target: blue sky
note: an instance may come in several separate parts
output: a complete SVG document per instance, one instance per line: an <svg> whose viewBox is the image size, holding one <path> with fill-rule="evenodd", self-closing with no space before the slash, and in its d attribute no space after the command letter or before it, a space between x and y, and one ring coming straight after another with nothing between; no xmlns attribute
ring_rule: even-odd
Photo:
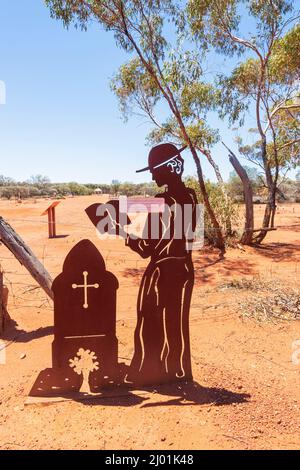
<svg viewBox="0 0 300 470"><path fill-rule="evenodd" d="M94 25L87 33L72 28L65 30L60 22L52 19L42 0L0 0L0 80L6 85L6 105L0 105L0 144L1 166L0 173L23 181L35 174L48 175L53 182L73 181L99 183L110 183L113 179L138 182L150 180L150 174L137 175L134 171L146 162L149 149L145 144L145 138L150 128L145 119L131 118L126 124L122 121L115 96L110 90L109 81L122 63L129 57L116 47L112 36ZM213 152L225 178L232 169L221 145L217 145ZM234 149L233 136L227 129L226 125L213 116L210 124L219 128L226 143ZM190 154L185 152L185 174L196 174ZM207 162L203 160L203 167L206 178L214 179L213 171Z"/></svg>

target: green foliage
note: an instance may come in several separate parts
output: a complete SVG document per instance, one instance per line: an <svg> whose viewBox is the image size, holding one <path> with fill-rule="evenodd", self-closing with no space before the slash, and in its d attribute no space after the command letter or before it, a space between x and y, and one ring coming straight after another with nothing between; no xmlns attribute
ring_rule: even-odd
<svg viewBox="0 0 300 470"><path fill-rule="evenodd" d="M299 79L300 75L300 55L299 51L300 43L300 24L297 24L283 37L275 42L274 49L270 59L270 66L271 76L274 82L281 83L286 83L293 84L295 80Z"/></svg>
<svg viewBox="0 0 300 470"><path fill-rule="evenodd" d="M33 185L41 189L44 188L50 184L50 179L46 176L45 176L38 174L39 175L35 175L31 176L28 182Z"/></svg>
<svg viewBox="0 0 300 470"><path fill-rule="evenodd" d="M274 40L274 45L270 52L266 65L266 69L264 77L265 89L265 100L272 96L273 108L284 99L287 92L287 88L294 87L300 77L300 56L299 52L300 38L300 24L295 26L280 39ZM230 76L219 75L217 83L222 92L222 108L221 116L230 115L230 121L234 122L247 110L252 99L256 97L260 85L261 65L259 58L250 57L234 68Z"/></svg>
<svg viewBox="0 0 300 470"><path fill-rule="evenodd" d="M300 135L299 131L300 121L300 105L298 110L292 110L288 113L286 109L277 112L272 119L272 124L275 136L275 140L269 140L266 144L266 160L271 170L276 170L277 167L280 171L296 168L300 162ZM245 145L239 136L236 140L239 147L239 152L249 161L256 164L263 170L264 164L262 154L262 139L257 139L251 144ZM285 102L287 107L292 104L292 100ZM256 128L256 134L258 133Z"/></svg>
<svg viewBox="0 0 300 470"><path fill-rule="evenodd" d="M216 215L218 221L225 235L230 221L231 226L237 223L239 214L238 213L238 207L234 204L233 199L226 197L220 185L207 180L206 182L206 186L212 207ZM214 237L214 229L208 216L206 210L204 213L204 224L205 236L211 241ZM191 188L196 192L199 203L203 203L202 195L199 189L198 181L193 177L188 177L185 181L186 185Z"/></svg>
<svg viewBox="0 0 300 470"><path fill-rule="evenodd" d="M229 196L234 200L239 201L244 201L244 190L242 182L240 178L235 171L232 171L229 176L229 179L227 183L227 188ZM262 186L263 181L262 180L257 169L253 167L243 166L251 182L254 195L257 194Z"/></svg>
<svg viewBox="0 0 300 470"><path fill-rule="evenodd" d="M176 100L177 109L180 114L186 130L192 142L196 147L209 148L219 139L218 132L210 127L205 120L207 112L216 109L220 99L220 92L211 85L200 80L201 70L196 58L187 53L169 54L169 60L163 63L162 70L164 83L169 87ZM138 111L150 118L154 126L147 139L149 143L156 143L166 139L182 143L185 138L176 118L171 115L162 123L155 115L156 106L163 97L162 93L153 77L145 68L138 59L134 58L126 64L121 66L111 83L111 88L118 98L120 109L126 121L130 114L138 114Z"/></svg>
<svg viewBox="0 0 300 470"><path fill-rule="evenodd" d="M35 177L30 179L31 182L16 182L11 178L6 177L2 175L0 178L0 197L9 199L14 198L19 198L24 199L28 198L49 197L57 197L57 198L71 195L75 196L90 195L94 194L96 189L100 188L103 194L117 195L116 194L131 196L155 196L159 191L159 189L155 183L143 183L137 184L126 182L112 181L111 185L105 184L80 184L76 182L64 183L57 183L53 184L44 182L50 180L46 177L42 177L43 184L41 187L41 177L37 178Z"/></svg>
<svg viewBox="0 0 300 470"><path fill-rule="evenodd" d="M68 186L71 194L74 195L86 195L90 194L90 191L84 185L74 182L70 182L72 183L68 183Z"/></svg>
<svg viewBox="0 0 300 470"><path fill-rule="evenodd" d="M183 85L181 93L180 102L181 106L182 114L185 118L199 119L203 115L205 111L210 111L216 109L219 103L221 95L220 91L218 90L211 84L199 81L193 81L189 83L183 81Z"/></svg>
<svg viewBox="0 0 300 470"><path fill-rule="evenodd" d="M196 39L201 47L208 49L212 44L217 52L224 53L227 55L232 55L236 52L241 52L241 47L237 44L231 43L228 41L226 31L224 31L223 27L226 23L226 29L233 31L237 31L240 19L238 12L238 1L232 0L216 0L212 1L208 0L188 0L187 13L192 34Z"/></svg>
<svg viewBox="0 0 300 470"><path fill-rule="evenodd" d="M139 44L143 52L147 53L153 48L156 50L158 55L162 54L166 45L166 41L163 35L163 21L162 14L170 15L174 10L173 2L169 0L136 0L89 0L85 1L79 0L45 0L45 4L50 8L51 17L61 19L67 28L72 22L77 26L85 30L91 21L95 20L101 23L105 30L113 32L117 45L130 53L133 49L132 43L123 31L127 28L130 33L140 38ZM151 22L150 26L153 32L151 38L147 33L149 30L149 16ZM127 23L125 19L130 17L131 21Z"/></svg>
<svg viewBox="0 0 300 470"><path fill-rule="evenodd" d="M133 184L133 183L128 182L124 182L119 185L118 192L121 195L125 195L129 197L132 196L155 196L158 192L159 194L159 189L156 184L152 183Z"/></svg>
<svg viewBox="0 0 300 470"><path fill-rule="evenodd" d="M236 67L233 71L229 79L228 78L227 86L234 88L242 95L245 97L249 97L252 94L256 92L258 86L260 73L260 64L258 60L250 58L243 63Z"/></svg>
<svg viewBox="0 0 300 470"><path fill-rule="evenodd" d="M151 143L167 139L178 142L188 143L197 165L201 168L201 163L197 156L196 148L208 155L207 151L219 138L218 132L207 124L208 113L220 108L220 117L228 117L230 123L237 121L242 125L245 112L249 110L250 102L254 100L259 138L251 145L246 146L240 141L240 149L249 160L258 164L264 169L269 188L274 188L273 177L276 185L279 171L298 159L297 143L286 142L286 138L295 135L294 123L289 122L276 127L277 107L281 102L288 103L291 98L290 85L297 75L298 58L297 53L298 29L287 31L292 26L293 2L289 0L188 0L187 7L168 0L45 0L53 17L61 19L67 27L72 23L86 30L90 21L96 20L107 30L113 32L117 45L130 54L131 60L121 67L112 82L111 86L119 101L121 110L126 120L131 113L139 112L149 118L155 127L147 138ZM204 54L209 48L228 56L245 54L243 63L235 67L230 76L219 76L214 86L207 81L202 69ZM245 38L240 37L240 12L245 11L255 26L252 34ZM160 102L167 104L170 114L159 120L156 114ZM217 199L217 192L210 187L211 197ZM278 65L287 67L284 73L278 72ZM209 211L218 235L213 211ZM269 120L269 127L264 131L261 127ZM206 206L209 210L209 203L205 197ZM200 182L202 177L199 169L198 175ZM221 236L218 244L222 247ZM291 158L290 149L294 152ZM274 168L274 175L270 174Z"/></svg>
<svg viewBox="0 0 300 470"><path fill-rule="evenodd" d="M213 108L216 102L213 88L208 86L202 78L201 55L198 48L190 48L182 28L185 22L185 14L181 5L177 5L174 0L91 0L87 1L77 0L45 0L53 17L62 19L67 27L72 21L86 29L89 20L95 20L107 30L114 33L116 44L126 51L136 55L122 67L112 82L112 88L119 99L121 109L125 117L136 108L149 118L166 136L168 131L154 115L155 107L161 99L167 107L169 114L165 121L177 124L171 128L171 136L188 144L198 168L198 176L202 191L205 195L205 189L201 169L201 164L195 148L198 142L205 144L207 149L216 136L216 132L203 125L207 112ZM223 249L223 240L208 199L204 197L205 203L216 230L216 245ZM209 139L203 134L202 129L209 135Z"/></svg>
<svg viewBox="0 0 300 470"><path fill-rule="evenodd" d="M113 32L118 46L129 52L135 52L135 56L127 63L121 66L111 83L111 88L118 98L121 112L126 120L133 113L141 113L149 117L154 125L165 137L182 139L182 126L177 119L180 115L184 125L189 129L192 142L208 148L217 140L217 132L211 129L207 123L204 124L207 112L216 108L220 93L202 79L201 58L200 50L186 45L181 28L184 23L184 9L179 7L171 0L109 0L83 2L79 0L46 0L46 4L50 9L52 17L61 19L66 27L72 23L85 29L91 20L97 20L105 29ZM166 120L166 125L155 117L155 107L161 99L168 101L171 113ZM166 39L173 35L172 43ZM149 141L153 140L150 134Z"/></svg>
<svg viewBox="0 0 300 470"><path fill-rule="evenodd" d="M289 178L286 178L281 182L279 186L281 194L285 195L284 196L284 200L287 201L292 201L299 202L300 194L300 186L299 181L295 180L295 181Z"/></svg>
<svg viewBox="0 0 300 470"><path fill-rule="evenodd" d="M4 175L0 175L0 187L7 186L14 184L14 180L13 179L9 177L5 177Z"/></svg>
<svg viewBox="0 0 300 470"><path fill-rule="evenodd" d="M186 130L191 140L196 148L207 148L218 142L219 138L218 130L213 130L208 126L204 120L200 120L187 125L186 126ZM176 120L170 119L163 123L158 127L153 129L149 134L146 141L150 144L157 144L163 141L169 140L180 145L184 144L184 139L181 131L178 127Z"/></svg>
<svg viewBox="0 0 300 470"><path fill-rule="evenodd" d="M274 31L274 27L284 24L285 16L293 11L293 2L288 0L274 0L270 1L262 0L189 0L187 10L189 22L192 34L201 46L207 49L212 47L218 52L231 56L235 54L241 55L247 47L251 49L262 48L267 43L271 42ZM255 31L245 39L247 43L241 41L240 30L241 16L239 13L242 7L255 26Z"/></svg>
<svg viewBox="0 0 300 470"><path fill-rule="evenodd" d="M135 58L123 65L122 65L117 73L111 82L111 88L118 98L121 112L127 121L128 115L132 113L138 99L144 107L147 107L148 112L152 113L155 105L160 97L160 91L158 88L157 84L137 58Z"/></svg>
<svg viewBox="0 0 300 470"><path fill-rule="evenodd" d="M203 0L190 0L188 4L189 18L192 34L198 43L221 53L243 55L243 61L236 66L228 76L219 75L216 84L221 93L220 108L220 118L227 117L230 124L237 122L242 128L247 113L256 118L257 134L249 145L237 138L240 153L249 161L259 166L264 173L264 180L268 190L268 203L272 209L273 220L276 208L275 201L280 173L300 165L300 109L299 88L300 66L299 50L300 28L299 22L300 12L291 0L274 0L270 2L262 0L217 0L210 2ZM240 27L240 17L234 14L243 6L255 26L255 35L244 35ZM265 224L272 221L265 218Z"/></svg>

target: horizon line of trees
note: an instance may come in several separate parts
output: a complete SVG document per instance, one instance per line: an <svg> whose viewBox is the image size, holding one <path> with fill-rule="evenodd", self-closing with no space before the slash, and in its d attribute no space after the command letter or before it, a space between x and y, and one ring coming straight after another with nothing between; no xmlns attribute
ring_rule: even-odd
<svg viewBox="0 0 300 470"><path fill-rule="evenodd" d="M129 196L138 195L145 195L154 196L158 191L157 187L153 182L136 184L129 182L121 182L117 180L113 180L111 184L93 183L88 183L82 184L74 181L61 183L52 183L47 176L39 175L33 176L28 180L19 182L10 177L0 175L0 197L8 200L13 198L22 199L44 197L57 197L57 198L69 196L92 195L99 188L103 194L117 194L121 193Z"/></svg>
<svg viewBox="0 0 300 470"><path fill-rule="evenodd" d="M47 176L39 175L33 176L28 180L21 182L15 181L13 178L0 175L0 197L9 200L13 198L20 199L47 197L51 197L62 198L68 196L94 195L96 190L100 189L103 194L135 196L153 196L161 191L153 182L143 183L121 182L114 179L111 184L93 183L81 184L77 182L59 183L52 183ZM235 171L232 171L229 176L228 181L222 183L206 180L209 194L213 198L219 191L222 194L224 184L227 193L234 203L244 203L244 189L242 181ZM300 202L300 171L296 174L295 179L286 177L281 179L279 183L276 198L277 202ZM248 176L252 186L254 203L263 203L267 202L267 187L262 176L256 168L245 166L244 168ZM194 187L196 183L196 177L188 176L184 179L188 185Z"/></svg>
<svg viewBox="0 0 300 470"><path fill-rule="evenodd" d="M118 100L121 113L125 120L134 115L153 123L152 129L146 138L151 144L169 140L188 147L195 164L199 200L205 205L214 236L211 242L224 254L226 245L226 237L232 233L232 202L215 158L214 145L222 140L218 126L212 127L209 121L210 113L214 113L231 129L235 125L237 132L238 156L228 149L229 155L224 154L243 181L246 206L244 232L240 242L247 245L260 244L274 227L279 186L286 172L299 166L300 148L299 124L300 120L300 60L299 50L300 28L300 5L290 0L189 0L180 3L169 0L44 0L53 18L61 21L67 29L72 25L87 31L95 23L110 34L115 45L129 55L128 59L121 65L111 81L111 88ZM240 164L238 154L256 165L263 177L267 198L260 230L254 230L254 224L251 181ZM202 166L202 155L212 166L223 193L218 206L210 183L205 177ZM211 54L220 57L218 72L211 70ZM224 210L225 231L218 215ZM239 136L246 130L250 139L244 140Z"/></svg>

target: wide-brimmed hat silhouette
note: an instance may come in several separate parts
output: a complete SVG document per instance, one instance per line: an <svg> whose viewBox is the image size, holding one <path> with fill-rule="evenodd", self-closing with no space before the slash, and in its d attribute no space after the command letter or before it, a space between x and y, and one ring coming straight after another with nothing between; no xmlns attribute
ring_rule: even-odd
<svg viewBox="0 0 300 470"><path fill-rule="evenodd" d="M178 150L174 144L168 143L163 143L165 144L160 144L152 148L148 156L148 166L142 169L136 170L137 173L142 172L149 170L151 171L165 165L181 155L179 154L188 147L186 145Z"/></svg>

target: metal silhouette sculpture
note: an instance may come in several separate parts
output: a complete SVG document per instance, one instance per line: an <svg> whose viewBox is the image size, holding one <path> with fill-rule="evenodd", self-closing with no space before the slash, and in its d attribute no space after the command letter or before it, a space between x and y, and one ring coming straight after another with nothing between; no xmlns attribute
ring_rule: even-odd
<svg viewBox="0 0 300 470"><path fill-rule="evenodd" d="M149 165L137 172L149 170L152 174L152 178L159 187L166 186L166 191L155 197L164 199L164 212L159 215L158 227L153 227L153 214L149 214L145 226L146 230L141 238L133 237L125 229L125 224L120 224L120 215L118 211L112 226L116 226L116 234L123 236L126 240L126 245L142 257L151 259L142 279L139 291L137 306L137 323L134 336L134 354L124 382L134 385L156 384L181 380L186 381L192 379L189 326L189 312L194 280L194 270L192 261L191 250L197 217L197 199L194 191L186 187L182 179L184 162L180 153L186 148L178 149L172 144L162 144L153 148L149 154ZM103 218L95 216L99 204L95 204L87 209L87 214L96 226ZM189 207L189 217L183 223L182 216L185 207ZM156 237L152 238L153 228L156 228ZM101 210L102 217L108 213ZM114 208L119 209L114 200ZM111 221L111 214L107 220Z"/></svg>
<svg viewBox="0 0 300 470"><path fill-rule="evenodd" d="M137 323L134 335L134 355L126 371L118 361L118 344L116 336L116 297L118 282L115 276L106 270L103 258L95 246L88 240L81 241L68 253L63 266L63 271L53 282L52 289L54 296L54 340L52 346L52 367L41 372L30 392L30 396L65 396L71 392L98 393L103 387L125 383L133 387L171 382L192 380L189 326L189 312L194 280L194 271L191 253L197 219L197 199L194 191L186 187L182 179L184 163L180 153L186 148L178 149L172 144L160 144L149 152L149 165L140 171L150 170L153 179L159 187L166 186L165 192L157 194L159 211L149 211L142 237L129 233L131 221L126 213L121 213L119 200L114 200L104 204L94 204L85 211L100 233L110 232L124 237L127 246L144 258L151 258L141 281L137 305Z"/></svg>
<svg viewBox="0 0 300 470"><path fill-rule="evenodd" d="M106 270L103 258L95 246L88 240L83 240L76 245L67 256L65 260L62 273L54 280L52 288L54 295L54 340L52 346L52 368L42 371L36 381L29 396L52 396L81 391L97 393L105 386L119 382L118 345L116 334L116 294L118 287L118 282L115 276Z"/></svg>
<svg viewBox="0 0 300 470"><path fill-rule="evenodd" d="M134 354L127 377L127 381L140 384L169 382L179 380L192 380L192 374L190 348L189 321L189 312L194 280L194 271L190 249L191 235L195 230L197 199L194 191L186 187L182 179L184 162L180 154L185 148L178 150L173 144L162 144L153 148L149 153L148 166L137 172L150 171L153 179L159 187L166 186L166 191L156 196L164 198L166 216L161 215L158 239L145 238L135 239L127 235L125 244L144 258L151 256L151 260L143 276L139 292L137 308L137 324L134 337L135 349ZM181 220L176 220L177 214L182 214L185 205L191 207L191 217L186 227L182 227ZM182 228L181 236L176 237L176 230ZM148 233L151 229L151 217L148 222Z"/></svg>

